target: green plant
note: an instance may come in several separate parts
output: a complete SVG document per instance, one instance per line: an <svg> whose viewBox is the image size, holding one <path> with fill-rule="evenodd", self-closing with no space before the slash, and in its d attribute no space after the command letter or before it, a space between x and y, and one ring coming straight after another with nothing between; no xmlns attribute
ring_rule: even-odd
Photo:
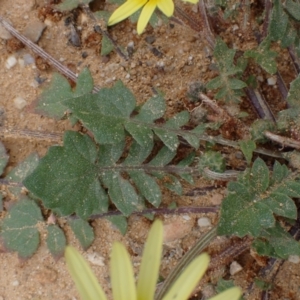
<svg viewBox="0 0 300 300"><path fill-rule="evenodd" d="M150 300L154 299L155 289L159 270L162 251L163 229L162 222L157 220L153 224L149 234L143 254L137 285L135 287L133 270L131 264L129 255L125 248L121 243L115 242L113 246L111 255L110 268L113 298L116 299L145 299ZM103 300L107 299L102 289L87 263L81 255L73 248L67 245L65 255L68 268L79 292L82 298L86 300L92 300L99 299ZM164 300L175 299L187 299L207 269L209 262L209 256L204 253L192 261L173 284L170 289L163 298ZM228 299L232 300L239 299L241 295L241 291L238 287L233 287L210 299L211 300Z"/></svg>

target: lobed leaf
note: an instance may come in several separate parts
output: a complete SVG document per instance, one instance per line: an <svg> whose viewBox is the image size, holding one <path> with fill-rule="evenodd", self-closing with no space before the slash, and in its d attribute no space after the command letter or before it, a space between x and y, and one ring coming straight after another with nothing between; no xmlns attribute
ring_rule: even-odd
<svg viewBox="0 0 300 300"><path fill-rule="evenodd" d="M79 74L75 91L73 93L69 83L67 79L63 76L59 74L54 73L49 87L43 91L39 98L38 103L35 110L39 113L44 114L52 118L61 119L64 115L67 110L67 108L63 102L67 99L74 98L87 93L91 92L93 88L93 80L89 70L86 68Z"/></svg>
<svg viewBox="0 0 300 300"><path fill-rule="evenodd" d="M275 227L275 219L274 214L292 219L297 219L297 210L292 198L300 194L300 183L291 178L284 168L275 165L271 179L267 166L259 157L254 163L251 170L246 171L236 182L230 182L228 188L228 194L222 202L220 221L218 227L219 234L233 234L241 237L248 234L252 236L259 237L262 230Z"/></svg>
<svg viewBox="0 0 300 300"><path fill-rule="evenodd" d="M23 258L28 258L34 254L37 249L39 245L40 239L38 228L37 224L43 220L40 209L34 201L24 198L19 201L10 209L8 213L5 217L1 225L1 236L4 242L6 248L12 251L17 251L19 256Z"/></svg>
<svg viewBox="0 0 300 300"><path fill-rule="evenodd" d="M259 255L267 256L282 259L287 259L291 255L300 255L300 243L294 239L291 235L282 228L278 222L276 222L275 227L262 230L260 237L255 240L252 245L255 249Z"/></svg>
<svg viewBox="0 0 300 300"><path fill-rule="evenodd" d="M111 88L103 88L96 94L88 94L75 98L66 100L64 103L72 112L75 117L81 120L85 127L93 133L96 141L100 144L115 144L125 139L126 131L134 138L137 143L144 147L150 144L153 140L153 132L163 141L163 143L172 150L176 150L179 145L178 136L182 136L195 147L199 147L199 129L188 131L180 129L182 126L189 122L189 113L185 111L178 114L170 119L164 124L157 124L153 122L161 117L165 114L166 105L164 100L161 95L150 98L146 103L142 105L137 114L134 114L136 109L136 101L134 95L119 81Z"/></svg>
<svg viewBox="0 0 300 300"><path fill-rule="evenodd" d="M6 179L15 183L19 183L21 185L15 187L13 186L9 187L10 192L16 196L16 197L20 196L22 189L22 183L25 178L30 175L37 166L39 161L39 156L35 153L33 154L32 154L28 157L16 167L6 175Z"/></svg>
<svg viewBox="0 0 300 300"><path fill-rule="evenodd" d="M70 215L74 213L83 218L89 217L93 211L107 211L108 205L108 198L105 192L101 186L98 179L98 170L95 165L97 157L97 150L95 145L89 137L70 131L65 133L64 138L64 147L56 146L50 147L46 156L42 158L37 168L24 180L24 184L31 193L42 200L45 207L49 208L62 215Z"/></svg>

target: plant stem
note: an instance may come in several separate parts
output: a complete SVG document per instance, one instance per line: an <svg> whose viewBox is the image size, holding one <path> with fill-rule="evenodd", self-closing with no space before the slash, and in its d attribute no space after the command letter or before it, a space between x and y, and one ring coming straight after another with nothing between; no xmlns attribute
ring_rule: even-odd
<svg viewBox="0 0 300 300"><path fill-rule="evenodd" d="M201 237L198 241L182 258L176 266L169 274L155 297L155 300L161 300L166 293L178 277L186 267L190 264L192 260L198 256L209 244L217 235L217 229L218 228L214 227L213 228Z"/></svg>
<svg viewBox="0 0 300 300"><path fill-rule="evenodd" d="M290 138L281 136L273 133L269 131L265 131L264 134L267 138L271 140L281 144L284 147L291 147L296 149L300 149L300 141L295 140Z"/></svg>
<svg viewBox="0 0 300 300"><path fill-rule="evenodd" d="M191 214L206 213L210 212L215 213L219 211L219 207L217 206L212 206L208 207L180 207L175 209L163 208L155 208L145 209L141 211L137 211L132 213L132 215L136 215L155 214L159 214L163 215L172 214L176 215L179 214ZM123 215L120 211L114 210L116 211L110 211L105 213L92 215L89 219L93 220L107 217L112 216L116 216ZM75 218L79 218L76 216L72 216L68 218L70 218L74 219Z"/></svg>
<svg viewBox="0 0 300 300"><path fill-rule="evenodd" d="M41 48L26 37L20 33L11 25L0 16L0 22L5 28L7 30L14 36L34 52L41 57L51 64L53 66L60 72L68 78L75 82L77 82L77 75L70 70L55 59ZM100 90L99 87L94 87L92 92L97 92Z"/></svg>

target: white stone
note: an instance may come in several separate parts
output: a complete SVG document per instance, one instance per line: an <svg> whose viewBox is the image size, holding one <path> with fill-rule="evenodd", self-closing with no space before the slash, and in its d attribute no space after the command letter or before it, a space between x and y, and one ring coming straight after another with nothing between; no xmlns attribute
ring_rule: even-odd
<svg viewBox="0 0 300 300"><path fill-rule="evenodd" d="M267 79L268 86L269 85L275 85L277 81L277 77L275 76L273 76Z"/></svg>
<svg viewBox="0 0 300 300"><path fill-rule="evenodd" d="M6 61L5 66L8 70L9 69L13 67L17 64L17 60L15 56L13 54L11 57L10 55Z"/></svg>
<svg viewBox="0 0 300 300"><path fill-rule="evenodd" d="M188 215L183 215L182 218L187 221L191 219L192 218Z"/></svg>
<svg viewBox="0 0 300 300"><path fill-rule="evenodd" d="M87 253L86 256L87 260L94 265L101 266L105 266L104 261L104 257L103 257L99 255L95 252L91 253Z"/></svg>
<svg viewBox="0 0 300 300"><path fill-rule="evenodd" d="M207 217L203 217L199 218L197 222L199 227L208 227L212 226L211 220Z"/></svg>
<svg viewBox="0 0 300 300"><path fill-rule="evenodd" d="M300 257L297 255L290 255L288 259L288 261L294 263L294 264L298 264L300 261Z"/></svg>
<svg viewBox="0 0 300 300"><path fill-rule="evenodd" d="M234 26L233 24L232 30L233 32L239 29L239 27L236 23Z"/></svg>
<svg viewBox="0 0 300 300"><path fill-rule="evenodd" d="M21 97L17 96L19 97L17 97L13 100L14 102L15 107L20 110L22 110L27 104L26 100Z"/></svg>
<svg viewBox="0 0 300 300"><path fill-rule="evenodd" d="M128 47L133 49L135 45L133 41L130 41L127 46Z"/></svg>
<svg viewBox="0 0 300 300"><path fill-rule="evenodd" d="M12 283L12 286L19 286L19 281L18 280L14 280Z"/></svg>
<svg viewBox="0 0 300 300"><path fill-rule="evenodd" d="M230 274L233 275L237 274L239 272L243 269L242 267L238 262L234 261L233 261L230 266Z"/></svg>

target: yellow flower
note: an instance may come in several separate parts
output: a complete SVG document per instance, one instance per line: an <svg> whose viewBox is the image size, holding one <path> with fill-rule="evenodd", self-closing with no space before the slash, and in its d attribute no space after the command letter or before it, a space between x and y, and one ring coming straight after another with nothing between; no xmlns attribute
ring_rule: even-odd
<svg viewBox="0 0 300 300"><path fill-rule="evenodd" d="M143 7L141 14L140 14L137 26L137 31L140 35L144 30L157 6L168 18L172 16L174 12L174 5L173 0L127 0L124 4L119 7L111 16L108 22L108 26L110 26L120 22L136 12L138 10ZM194 4L200 0L185 0Z"/></svg>
<svg viewBox="0 0 300 300"><path fill-rule="evenodd" d="M134 274L129 255L126 249L121 243L115 242L112 250L110 267L112 291L114 300L153 300L159 272L162 251L163 231L163 226L161 221L157 220L153 224L146 242L141 264L137 285L135 285ZM107 300L105 295L95 276L91 270L88 264L80 254L79 252L70 246L66 246L65 257L69 270L82 299L87 300ZM188 265L163 298L163 300L184 300L188 299L190 295L205 272L209 263L209 255L205 253L197 257ZM241 295L241 290L237 287L233 287L210 299L211 300L238 300Z"/></svg>

